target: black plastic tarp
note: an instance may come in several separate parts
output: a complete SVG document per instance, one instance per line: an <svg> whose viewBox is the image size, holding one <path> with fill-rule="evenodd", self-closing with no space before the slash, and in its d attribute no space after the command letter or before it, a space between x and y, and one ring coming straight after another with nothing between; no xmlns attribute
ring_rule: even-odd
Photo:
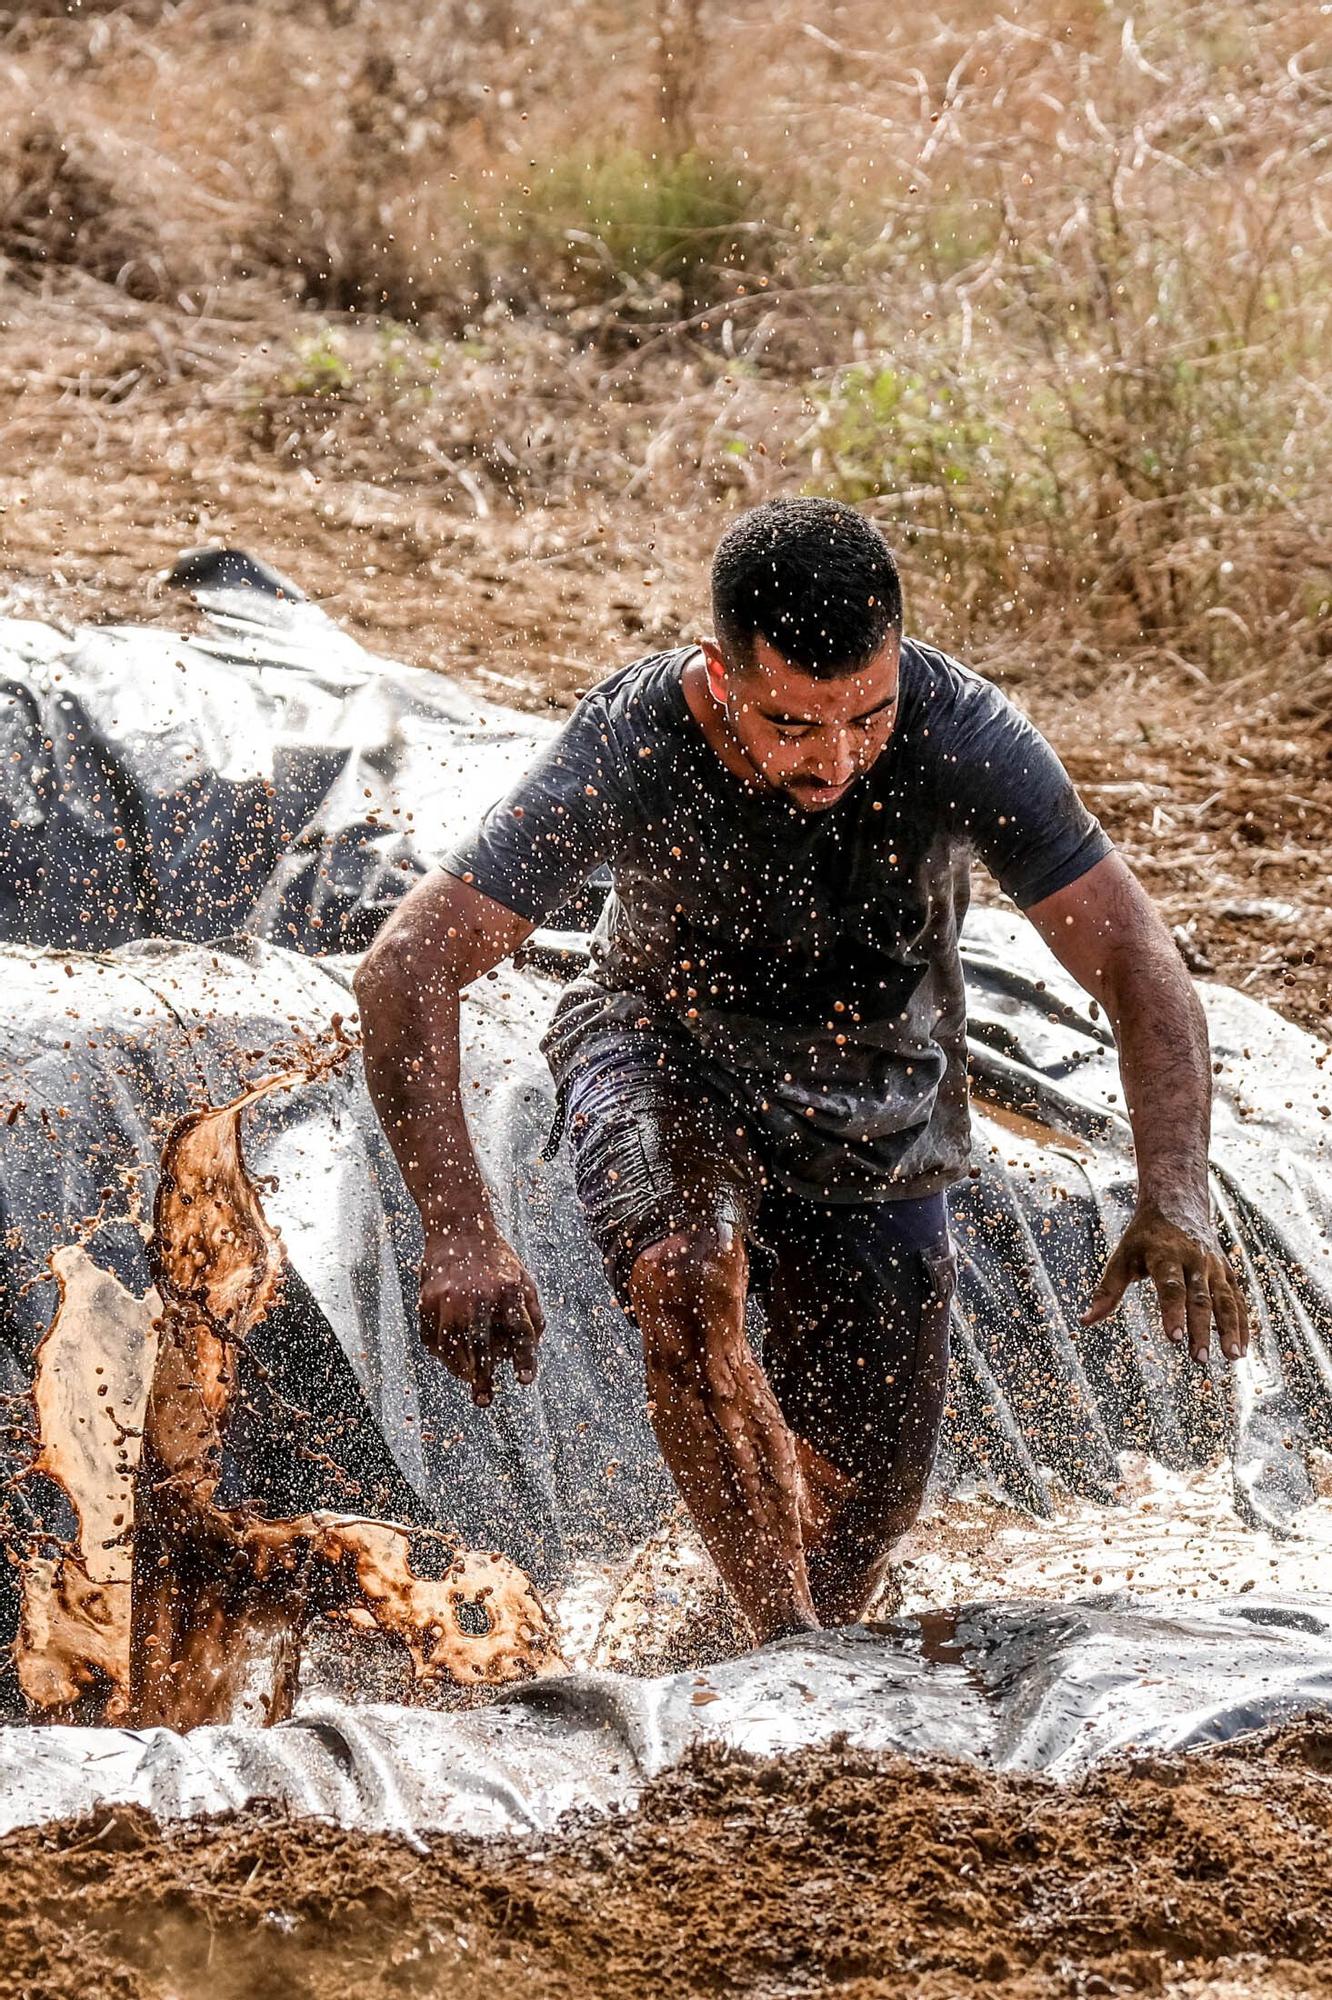
<svg viewBox="0 0 1332 2000"><path fill-rule="evenodd" d="M55 629L0 620L0 785L0 1389L23 1392L52 1303L47 1254L75 1238L137 1293L150 1281L131 1191L147 1206L164 1129L184 1112L225 1101L351 1010L352 959L406 885L522 765L550 724L471 700L444 677L374 658L256 564L195 560L188 572L208 616L191 638L153 628ZM1255 1308L1255 1349L1243 1367L1199 1373L1164 1343L1139 1297L1091 1335L1076 1320L1132 1197L1131 1150L1105 1029L1016 912L974 910L964 939L976 1108L976 1172L952 1200L962 1271L941 1487L980 1483L1039 1514L1055 1488L1109 1500L1127 1449L1182 1467L1228 1458L1241 1511L1280 1530L1310 1495L1310 1451L1332 1445L1331 1284L1324 1050L1269 1010L1226 988L1203 989L1218 1070L1212 1185L1225 1233L1242 1258ZM250 1116L246 1149L295 1274L281 1305L259 1331L227 1472L228 1490L281 1513L319 1504L455 1526L477 1545L502 1548L547 1583L577 1558L620 1552L660 1523L673 1497L645 1416L639 1349L580 1227L566 1163L539 1159L553 1107L537 1039L559 989L549 965L582 943L566 929L526 964L481 981L465 999L465 1069L472 1126L505 1228L540 1282L549 1322L536 1389L504 1388L486 1412L422 1352L415 1328L416 1219L370 1108L358 1068L263 1099ZM43 1481L17 1479L27 1447L11 1400L4 1503L14 1541L61 1521ZM1318 1612L1291 1686L1322 1700L1327 1626ZM515 1713L538 1716L565 1697L539 1689ZM143 1758L180 1759L151 1740ZM893 1675L893 1645L872 1672ZM1017 1677L1030 1692L1036 1654Z"/></svg>
<svg viewBox="0 0 1332 2000"><path fill-rule="evenodd" d="M327 947L365 939L416 873L519 769L550 724L472 700L445 677L370 656L295 590L244 557L190 557L180 568L207 613L195 637L149 628L89 628L69 636L23 621L0 622L6 798L0 813L0 1117L15 1113L0 1149L0 1194L6 1237L0 1328L10 1389L24 1383L51 1298L35 1280L50 1250L102 1207L94 1252L137 1291L148 1283L140 1234L107 1190L131 1167L150 1185L163 1124L202 1102L221 1102L351 1006L348 959ZM964 939L977 1113L976 1175L952 1202L963 1267L943 1480L978 1480L1040 1512L1053 1477L1076 1493L1108 1498L1125 1448L1185 1466L1231 1451L1241 1506L1277 1524L1308 1494L1307 1447L1332 1443L1327 1336L1332 1298L1323 1052L1309 1037L1229 988L1204 989L1218 1067L1213 1191L1228 1235L1241 1249L1258 1313L1254 1357L1201 1396L1194 1370L1156 1337L1140 1298L1092 1335L1075 1322L1132 1195L1131 1157L1108 1034L1016 913L974 910ZM552 1105L537 1039L558 988L530 966L479 982L466 1000L468 1096L474 1131L506 1225L540 1281L551 1320L537 1392L504 1392L486 1414L421 1353L414 1326L415 1221L353 1065L344 1077L267 1100L253 1115L252 1165L280 1182L270 1211L284 1231L297 1280L261 1342L286 1400L337 1415L354 1391L359 1424L338 1419L335 1451L366 1503L453 1522L550 1576L575 1552L622 1545L656 1523L669 1492L643 1413L637 1346L582 1235L564 1163L538 1160ZM327 1473L258 1452L234 1476L267 1502L330 1503Z"/></svg>
<svg viewBox="0 0 1332 2000"><path fill-rule="evenodd" d="M995 1605L962 1611L945 1660L931 1656L909 1623L879 1632L858 1628L783 1641L707 1671L647 1679L589 1672L528 1684L469 1714L447 1714L376 1703L353 1706L313 1694L292 1720L273 1728L205 1727L184 1736L165 1729L0 1730L0 1830L134 1802L164 1818L234 1810L253 1804L406 1835L543 1831L570 1809L624 1807L646 1781L704 1740L767 1756L842 1737L863 1749L969 1759L987 1767L1072 1778L1117 1752L1181 1749L1219 1741L1332 1704L1332 1598L1197 1607L1186 1614L1108 1606Z"/></svg>
<svg viewBox="0 0 1332 2000"><path fill-rule="evenodd" d="M91 627L67 636L36 622L0 619L0 937L16 942L96 951L150 936L204 941L241 931L307 952L363 949L415 870L517 775L550 725L474 698L448 679L370 655L288 582L246 557L183 557L174 574L209 615L189 639L160 627Z"/></svg>

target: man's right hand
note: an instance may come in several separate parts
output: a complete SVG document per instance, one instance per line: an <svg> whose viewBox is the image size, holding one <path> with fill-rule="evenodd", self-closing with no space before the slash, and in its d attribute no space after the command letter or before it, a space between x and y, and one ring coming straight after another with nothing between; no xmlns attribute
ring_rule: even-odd
<svg viewBox="0 0 1332 2000"><path fill-rule="evenodd" d="M535 1283L498 1230L474 1226L427 1235L423 1260L421 1292L421 1338L428 1351L471 1387L474 1405L486 1406L493 1400L495 1367L511 1359L517 1382L528 1385L537 1373L537 1347L545 1326Z"/></svg>

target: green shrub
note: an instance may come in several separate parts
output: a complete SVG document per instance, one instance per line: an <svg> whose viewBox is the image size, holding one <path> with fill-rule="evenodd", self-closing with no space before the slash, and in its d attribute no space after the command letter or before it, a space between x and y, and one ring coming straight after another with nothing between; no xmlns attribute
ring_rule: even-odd
<svg viewBox="0 0 1332 2000"><path fill-rule="evenodd" d="M1077 190L1072 223L1024 233L1012 219L983 323L948 309L941 325L876 338L869 354L814 386L815 419L803 441L812 484L854 501L871 501L926 558L934 589L961 625L990 631L1042 615L1074 615L1093 643L1156 643L1213 672L1252 666L1256 649L1311 634L1328 585L1326 559L1310 583L1308 524L1324 515L1322 463L1330 426L1316 384L1332 319L1332 291L1283 255L1264 257L1247 236L1229 244L1197 229L1173 234L1156 214L1126 212ZM1290 549L1303 542L1306 565L1292 564Z"/></svg>
<svg viewBox="0 0 1332 2000"><path fill-rule="evenodd" d="M770 270L780 231L765 218L758 185L731 165L691 152L672 157L622 150L583 160L558 161L534 190L508 202L505 220L525 280L539 294L562 293L583 304L623 298L643 309L670 312L699 310L731 294L746 275Z"/></svg>
<svg viewBox="0 0 1332 2000"><path fill-rule="evenodd" d="M343 349L330 329L325 327L314 334L296 340L293 362L280 378L280 387L285 394L303 398L336 397L346 395L353 388L354 376L352 366Z"/></svg>
<svg viewBox="0 0 1332 2000"><path fill-rule="evenodd" d="M292 362L277 378L283 395L306 399L354 398L371 403L410 401L428 403L433 396L445 353L441 343L422 337L414 328L390 320L371 321L352 339L347 330L337 331L326 325L294 342Z"/></svg>

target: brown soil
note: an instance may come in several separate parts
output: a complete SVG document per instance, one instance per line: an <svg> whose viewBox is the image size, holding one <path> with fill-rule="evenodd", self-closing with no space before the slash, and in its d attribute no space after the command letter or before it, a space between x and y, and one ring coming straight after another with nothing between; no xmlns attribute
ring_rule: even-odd
<svg viewBox="0 0 1332 2000"><path fill-rule="evenodd" d="M1332 1732L1312 1719L1245 1747L1132 1761L1063 1791L1050 1782L826 1748L772 1764L708 1752L651 1785L634 1816L576 1824L552 1837L486 1844L440 1839L422 1856L394 1841L251 1815L163 1830L131 1810L0 1842L6 1890L0 1994L74 2000L291 2000L337 1996L540 1994L554 2000L609 1994L640 2000L738 1989L760 1996L831 1990L861 1999L903 1992L931 2000L996 1991L1017 2000L1110 1993L1232 1996L1332 1994Z"/></svg>
<svg viewBox="0 0 1332 2000"><path fill-rule="evenodd" d="M12 411L0 484L0 608L57 620L192 622L190 607L156 581L181 549L206 541L245 547L286 571L373 650L464 677L490 697L528 708L564 708L619 661L694 637L707 623L707 562L719 529L746 497L607 494L590 477L577 492L554 483L520 507L495 499L478 513L375 410L292 411L303 438L315 417L332 431L318 470L259 444L247 399L257 342L280 344L293 322L246 320L244 298L232 299L237 317L190 333L209 348L199 379L148 378L128 405L94 410L71 390L105 301L76 279L0 325L0 406ZM1332 830L1332 779L1325 690L1269 675L1259 644L1252 673L1214 685L1154 648L1120 659L1097 654L1079 637L1075 610L1052 631L1009 639L999 627L969 647L921 602L912 628L1002 681L1050 735L1091 802L1157 899L1194 970L1237 984L1323 1037L1332 1032L1327 986L1332 926L1321 858ZM568 412L543 410L577 454L601 389L587 362ZM160 337L171 312L119 302L109 344ZM638 384L646 433L659 418L655 398L689 391L688 370L661 363L659 381ZM780 469L780 425L774 432L772 490L799 483ZM44 360L68 348L66 373L35 367L39 340ZM908 560L909 610L929 594Z"/></svg>

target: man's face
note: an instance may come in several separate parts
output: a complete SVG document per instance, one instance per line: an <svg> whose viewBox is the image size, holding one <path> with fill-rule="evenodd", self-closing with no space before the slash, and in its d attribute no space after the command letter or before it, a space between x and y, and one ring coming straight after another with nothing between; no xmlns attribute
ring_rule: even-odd
<svg viewBox="0 0 1332 2000"><path fill-rule="evenodd" d="M750 665L728 664L713 642L703 644L711 695L724 709L730 733L748 761L766 781L808 812L835 805L857 778L872 766L889 741L896 721L900 656L900 638L894 633L866 665L836 679L816 679L792 666L761 636L756 639Z"/></svg>

